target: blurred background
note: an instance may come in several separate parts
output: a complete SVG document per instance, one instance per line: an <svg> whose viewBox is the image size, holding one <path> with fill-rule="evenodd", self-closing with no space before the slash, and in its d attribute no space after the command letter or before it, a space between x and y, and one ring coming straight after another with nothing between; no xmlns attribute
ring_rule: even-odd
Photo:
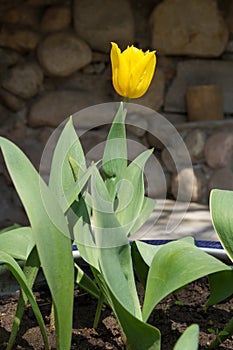
<svg viewBox="0 0 233 350"><path fill-rule="evenodd" d="M142 105L158 112L173 124L182 137L190 154L195 177L192 201L207 204L211 188L219 188L233 190L233 79L233 0L147 0L143 1L131 0L0 0L0 135L9 138L22 148L38 169L45 144L56 127L70 115L86 107L105 102L120 101L120 97L115 94L111 81L111 69L109 57L110 41L115 41L122 50L132 44L144 50L157 50L157 66L155 76L149 89L145 96L132 102ZM129 117L135 127L128 127L128 138L149 147L155 147L155 155L160 162L166 179L167 198L176 200L177 182L180 177L189 184L190 173L183 161L177 154L179 173L169 151L169 138L165 144L147 130L153 129L152 120L141 113L132 113ZM26 218L1 158L0 163L0 228L16 222L25 224ZM105 126L93 128L90 119L81 119L78 126L83 133L82 142L86 152L105 140L108 127L112 120L111 114ZM156 198L160 198L160 186L155 186L152 195ZM156 184L159 180L157 174L151 169L150 178Z"/></svg>

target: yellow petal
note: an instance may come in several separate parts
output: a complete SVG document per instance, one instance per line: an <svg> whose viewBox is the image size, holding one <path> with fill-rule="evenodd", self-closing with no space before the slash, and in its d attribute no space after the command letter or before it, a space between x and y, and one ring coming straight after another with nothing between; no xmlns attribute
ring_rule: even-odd
<svg viewBox="0 0 233 350"><path fill-rule="evenodd" d="M112 47L110 55L112 68L112 81L114 88L118 94L122 96L122 92L119 85L119 73L120 63L121 51L116 43L112 42Z"/></svg>
<svg viewBox="0 0 233 350"><path fill-rule="evenodd" d="M156 64L156 57L154 52L148 52L144 57L144 58L139 61L133 68L131 72L130 86L131 98L136 98L140 97L145 94L150 84L153 77Z"/></svg>

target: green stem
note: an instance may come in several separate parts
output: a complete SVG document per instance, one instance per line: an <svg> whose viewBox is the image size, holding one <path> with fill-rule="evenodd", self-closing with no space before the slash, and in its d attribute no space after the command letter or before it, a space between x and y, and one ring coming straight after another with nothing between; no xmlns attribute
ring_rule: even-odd
<svg viewBox="0 0 233 350"><path fill-rule="evenodd" d="M94 323L93 324L93 328L97 328L97 327L99 323L101 312L104 301L104 297L103 293L100 293L100 295L98 301L97 307L95 315Z"/></svg>

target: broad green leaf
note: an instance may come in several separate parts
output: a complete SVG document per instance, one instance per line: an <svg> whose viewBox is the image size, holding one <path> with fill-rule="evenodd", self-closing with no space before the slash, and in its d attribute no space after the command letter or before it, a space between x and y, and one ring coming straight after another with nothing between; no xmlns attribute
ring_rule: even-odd
<svg viewBox="0 0 233 350"><path fill-rule="evenodd" d="M128 240L124 231L120 225L113 210L111 199L104 182L96 168L93 168L94 171L91 180L92 205L95 239L96 247L100 248L98 260L99 260L99 268L108 284L115 292L124 307L140 318L141 316L140 306L138 300L134 277L131 255L131 252Z"/></svg>
<svg viewBox="0 0 233 350"><path fill-rule="evenodd" d="M1 230L0 229L0 234L5 232L13 230L17 228L20 228L22 226L18 224L14 224L12 225L7 227Z"/></svg>
<svg viewBox="0 0 233 350"><path fill-rule="evenodd" d="M77 271L76 279L76 283L83 289L91 295L98 299L100 295L100 291L96 284L77 264L75 264L75 267Z"/></svg>
<svg viewBox="0 0 233 350"><path fill-rule="evenodd" d="M207 307L218 303L222 301L233 294L233 270L228 271L227 269L227 271L223 271L213 274L209 276L210 294L210 296L206 304Z"/></svg>
<svg viewBox="0 0 233 350"><path fill-rule="evenodd" d="M31 227L21 227L2 232L0 232L0 249L4 251L15 259L26 260L32 249L35 244L35 240L32 231Z"/></svg>
<svg viewBox="0 0 233 350"><path fill-rule="evenodd" d="M96 279L100 278L99 279L99 284L104 295L111 306L126 337L126 350L160 350L161 337L160 333L158 329L144 322L136 317L132 314L123 306L118 298L115 293L115 290L113 289L107 284L102 275L97 273Z"/></svg>
<svg viewBox="0 0 233 350"><path fill-rule="evenodd" d="M93 267L98 270L99 266L98 258L99 254L99 248L96 246L94 234L92 230L91 224L90 217L91 210L89 205L91 200L89 194L86 192L84 196L80 196L78 204L75 210L75 214L77 218L76 222L73 228L74 244L76 244L80 253L81 257L89 264Z"/></svg>
<svg viewBox="0 0 233 350"><path fill-rule="evenodd" d="M7 265L9 269L16 279L20 285L29 300L30 303L40 328L43 338L46 350L47 349L49 349L48 339L47 337L45 325L40 311L34 296L24 274L17 263L16 262L12 257L3 251L0 251L0 264L3 263Z"/></svg>
<svg viewBox="0 0 233 350"><path fill-rule="evenodd" d="M210 210L212 218L213 225L216 232L223 246L231 261L233 261L233 191L221 190L215 189L211 191L210 198Z"/></svg>
<svg viewBox="0 0 233 350"><path fill-rule="evenodd" d="M139 280L142 284L145 289L147 277L149 269L149 267L145 262L142 257L137 248L136 241L132 242L132 244L131 249L133 265L137 276Z"/></svg>
<svg viewBox="0 0 233 350"><path fill-rule="evenodd" d="M137 240L133 242L133 248L137 248L138 251L141 256L141 257L147 266L150 267L155 256L159 250L161 247L162 249L162 245L152 245L152 244L141 241L137 241Z"/></svg>
<svg viewBox="0 0 233 350"><path fill-rule="evenodd" d="M7 349L5 350L11 350L14 344L15 340L24 312L25 308L26 308L28 299L27 294L23 291L25 290L21 289L19 298L18 299L17 308L15 313L14 320L11 331L11 334L7 345ZM25 263L23 271L25 276L27 280L28 286L30 288L32 288L40 267L40 262L36 248L35 246L29 255Z"/></svg>
<svg viewBox="0 0 233 350"><path fill-rule="evenodd" d="M115 185L121 177L122 172L127 166L127 146L126 139L125 122L126 112L127 112L124 108L123 103L120 104L118 111L111 126L104 150L102 167L106 178L115 178L116 180Z"/></svg>
<svg viewBox="0 0 233 350"><path fill-rule="evenodd" d="M70 157L79 164L81 170L84 171L86 170L86 163L85 158L81 144L78 137L76 133L72 121L71 117L66 124L59 138L54 151L51 168L49 182L49 186L54 193L55 193L59 203L64 212L70 204L70 189L74 187L75 181L71 168L70 163L69 157Z"/></svg>
<svg viewBox="0 0 233 350"><path fill-rule="evenodd" d="M122 181L119 182L119 187L117 191L118 207L116 210L116 214L117 218L123 227L125 226L129 234L136 222L142 210L144 202L144 182L143 173L145 164L152 152L152 150L147 150L141 154L132 162L129 165L125 170L122 175Z"/></svg>
<svg viewBox="0 0 233 350"><path fill-rule="evenodd" d="M55 196L39 176L37 172L28 159L18 147L8 140L0 137L0 143L5 161L13 182L26 211L30 221L43 271L50 290L52 295L55 311L55 318L57 341L57 349L70 350L72 323L73 301L74 274L74 270L72 253L68 227L65 217L57 201Z"/></svg>
<svg viewBox="0 0 233 350"><path fill-rule="evenodd" d="M215 258L209 255L193 245L183 240L171 242L166 244L160 248L156 255L155 255L148 273L146 289L143 308L142 312L144 321L146 321L153 309L164 297L178 289L195 280L202 277L219 271L230 270L231 268Z"/></svg>
<svg viewBox="0 0 233 350"><path fill-rule="evenodd" d="M131 229L131 235L139 230L142 225L147 221L153 211L154 210L156 201L150 198L144 197L143 205L142 206L141 211L136 220L133 227Z"/></svg>
<svg viewBox="0 0 233 350"><path fill-rule="evenodd" d="M124 308L132 314L139 319L142 319L140 306L135 285L134 274L131 257L131 251L129 245L119 247L107 248L102 249L100 255L100 271L102 275L105 280L107 285L115 294L117 298Z"/></svg>
<svg viewBox="0 0 233 350"><path fill-rule="evenodd" d="M92 202L91 204L93 217L94 229L93 227L94 232L95 246L101 248L123 246L128 243L127 235L122 227L115 214L110 196L103 180L101 177L97 168L93 166L93 173L91 179L91 198Z"/></svg>
<svg viewBox="0 0 233 350"><path fill-rule="evenodd" d="M174 350L196 350L198 349L199 339L198 340L199 334L199 326L195 324L189 326L181 336L175 345Z"/></svg>

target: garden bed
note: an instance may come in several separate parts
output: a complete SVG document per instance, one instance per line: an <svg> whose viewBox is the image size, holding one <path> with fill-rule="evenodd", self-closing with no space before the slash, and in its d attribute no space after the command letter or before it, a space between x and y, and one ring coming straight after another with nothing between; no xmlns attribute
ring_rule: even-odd
<svg viewBox="0 0 233 350"><path fill-rule="evenodd" d="M198 323L200 327L199 350L207 349L211 341L215 336L208 329L218 330L222 330L232 316L233 304L233 298L225 300L224 302L205 310L204 305L208 298L209 294L207 279L203 278L190 284L175 294L170 295L159 304L151 316L149 322L159 328L162 334L162 350L168 350L172 349L177 339L187 326L193 323ZM72 344L71 349L94 350L94 349L123 350L124 346L119 328L115 319L110 309L105 306L102 313L99 326L96 330L92 327L96 306L96 300L78 288L75 292L75 308ZM28 306L21 325L16 345L14 349L34 349L36 350L43 349L43 343L39 328L37 324L30 306ZM17 298L12 297L0 299L0 350L6 349L6 344L10 334L10 331L17 302ZM50 341L53 345L55 350L55 336L53 332L49 330L49 318L51 303L49 291L45 287L37 289L36 294L38 303L46 322L50 336ZM218 349L233 349L233 339L224 342ZM143 294L139 284L139 295Z"/></svg>

